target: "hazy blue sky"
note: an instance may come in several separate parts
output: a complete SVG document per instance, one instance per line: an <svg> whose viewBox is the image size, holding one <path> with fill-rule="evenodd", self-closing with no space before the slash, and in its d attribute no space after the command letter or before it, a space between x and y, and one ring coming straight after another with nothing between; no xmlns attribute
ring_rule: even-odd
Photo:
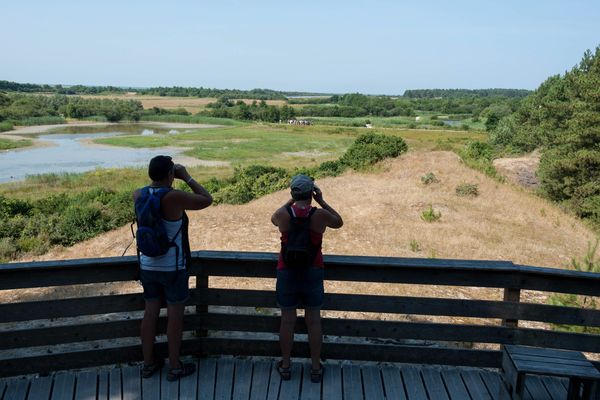
<svg viewBox="0 0 600 400"><path fill-rule="evenodd" d="M584 51L600 44L600 1L511 1L352 1L236 1L232 0L198 1L56 1L0 0L0 79L22 82L133 86L198 86L222 88L270 88L280 90L398 94L409 88L535 88L550 75L564 72L579 61Z"/></svg>

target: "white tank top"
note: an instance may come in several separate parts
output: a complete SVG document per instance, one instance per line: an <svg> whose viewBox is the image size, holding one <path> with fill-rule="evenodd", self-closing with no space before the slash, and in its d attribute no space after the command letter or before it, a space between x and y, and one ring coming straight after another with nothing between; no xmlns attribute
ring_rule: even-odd
<svg viewBox="0 0 600 400"><path fill-rule="evenodd" d="M171 247L167 253L161 256L154 257L150 257L140 253L140 268L144 270L153 271L168 272L185 269L185 255L182 246L182 238L183 232L180 231L183 223L183 218L173 221L166 220L161 218L168 236L169 240L173 240L173 236L177 235L174 241L177 247Z"/></svg>

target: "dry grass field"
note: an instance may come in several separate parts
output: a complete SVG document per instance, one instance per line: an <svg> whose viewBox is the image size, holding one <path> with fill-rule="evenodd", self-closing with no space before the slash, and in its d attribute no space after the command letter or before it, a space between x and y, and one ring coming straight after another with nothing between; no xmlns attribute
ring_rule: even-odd
<svg viewBox="0 0 600 400"><path fill-rule="evenodd" d="M217 100L216 98L177 97L163 96L152 96L131 94L115 95L83 95L80 97L89 98L109 98L135 100L140 100L145 110L155 107L167 109L184 108L191 113L194 114L204 109L206 105ZM267 104L281 106L286 103L284 100L266 100ZM245 99L239 99L249 104L250 104L255 100Z"/></svg>
<svg viewBox="0 0 600 400"><path fill-rule="evenodd" d="M557 207L523 189L510 184L499 183L463 165L455 153L443 151L421 152L415 150L397 159L385 162L377 173L347 173L340 177L324 179L318 182L327 201L342 214L345 224L341 230L325 232L324 252L328 254L506 260L524 264L562 268L568 267L572 258L582 256L596 235L576 218L565 214ZM270 223L270 214L288 199L287 191L281 191L240 206L220 205L190 214L190 234L192 250L278 251L278 232ZM436 297L502 299L499 290L415 285L357 284L343 282L328 282L326 290L330 292L396 294ZM131 240L129 225L66 249L55 249L37 260L119 256ZM211 278L211 285L223 287L232 286L243 288L274 288L274 280ZM464 182L478 184L480 195L471 199L455 195L456 186ZM430 204L442 214L438 222L425 222L420 215ZM441 182L425 186L419 178L432 171ZM544 293L524 293L528 300L545 301ZM392 315L361 316L381 319L396 318ZM26 297L51 294L36 292L28 292ZM136 284L118 290L139 290ZM454 321L469 322L466 318L455 318ZM131 248L127 254L134 255Z"/></svg>

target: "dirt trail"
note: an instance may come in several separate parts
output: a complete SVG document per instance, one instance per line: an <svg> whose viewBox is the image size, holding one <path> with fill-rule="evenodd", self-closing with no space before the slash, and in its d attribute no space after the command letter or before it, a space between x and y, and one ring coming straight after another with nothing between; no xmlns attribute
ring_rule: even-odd
<svg viewBox="0 0 600 400"><path fill-rule="evenodd" d="M510 181L526 188L533 189L537 189L539 186L539 180L536 174L540 160L540 155L539 151L535 151L527 155L520 157L508 157L496 159L493 162L494 167L504 176Z"/></svg>

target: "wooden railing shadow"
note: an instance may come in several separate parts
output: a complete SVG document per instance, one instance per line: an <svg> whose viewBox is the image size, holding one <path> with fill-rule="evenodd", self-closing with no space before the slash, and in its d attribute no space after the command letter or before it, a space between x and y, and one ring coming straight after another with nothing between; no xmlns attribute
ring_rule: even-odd
<svg viewBox="0 0 600 400"><path fill-rule="evenodd" d="M340 318L325 318L323 322L324 334L338 338L323 345L324 358L495 367L500 367L502 353L498 350L453 347L452 342L529 345L600 353L600 335L520 327L518 321L535 321L558 324L600 327L600 310L595 310L522 302L519 295L523 290L600 296L600 274L516 265L510 262L376 257L326 256L325 280L398 284L441 285L503 289L504 300L484 300L331 293L326 295L324 310L454 317L471 317L483 320L483 324L464 324ZM143 301L139 293L0 304L0 377L141 360L141 349L137 342ZM257 312L235 312L246 307L257 309L276 307L274 291L209 288L209 277L274 278L276 253L194 252L190 274L196 276L196 287L191 290L192 314L186 315L184 330L188 332L181 348L184 354L210 355L217 354L277 356L280 348L274 334L278 329L279 317ZM134 281L137 276L137 260L133 257L122 257L0 265L0 291L96 283ZM295 356L308 356L307 342L299 342L295 347ZM401 344L406 339L434 341L436 346ZM51 321L69 317L68 324L23 323L40 320ZM393 342L360 340L355 338L393 339ZM304 324L299 321L298 332L305 332ZM165 352L165 342L158 344L159 351ZM97 318L106 315L122 318Z"/></svg>

